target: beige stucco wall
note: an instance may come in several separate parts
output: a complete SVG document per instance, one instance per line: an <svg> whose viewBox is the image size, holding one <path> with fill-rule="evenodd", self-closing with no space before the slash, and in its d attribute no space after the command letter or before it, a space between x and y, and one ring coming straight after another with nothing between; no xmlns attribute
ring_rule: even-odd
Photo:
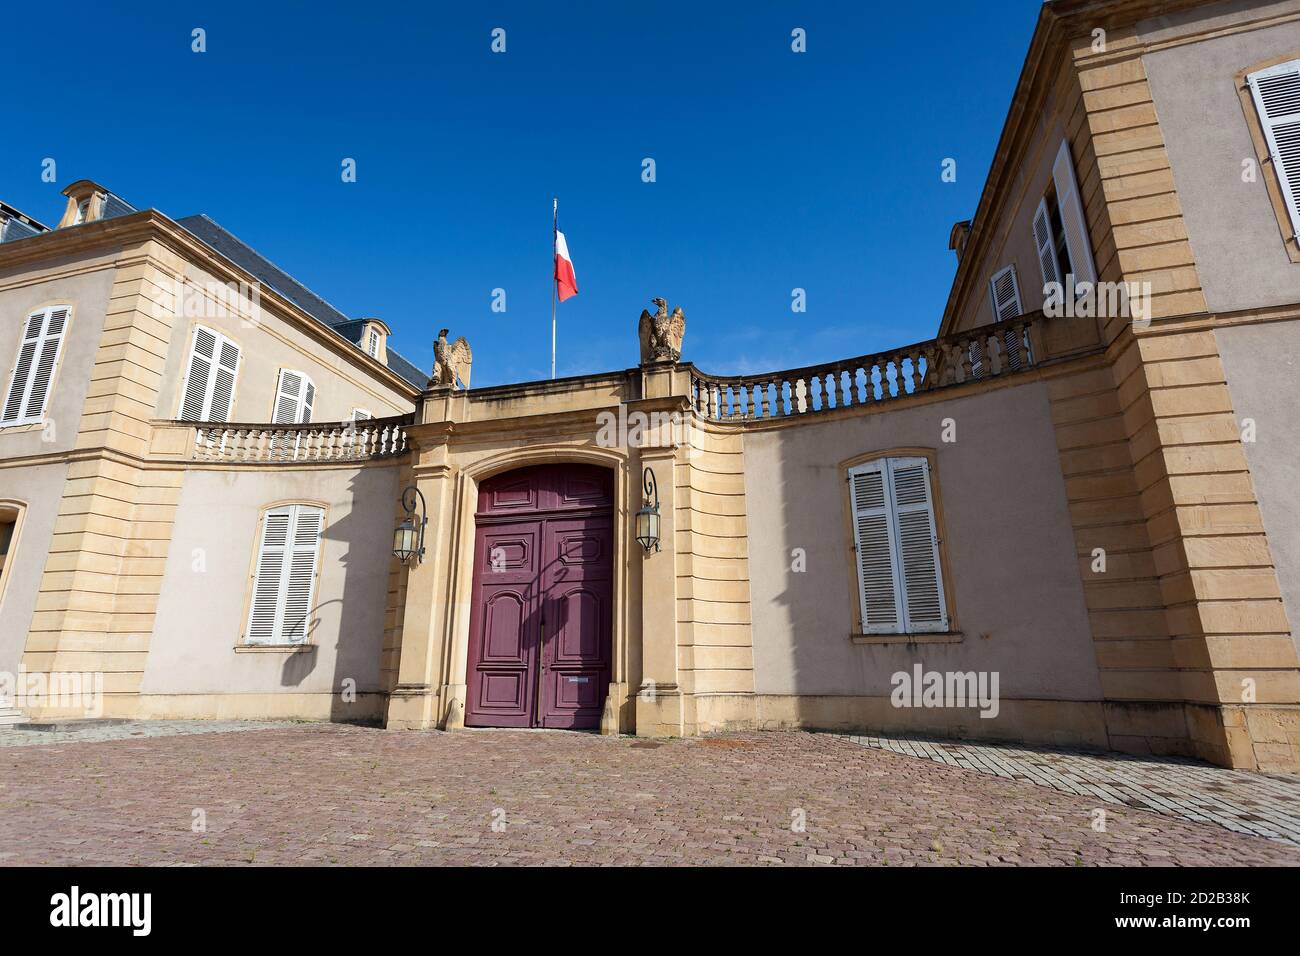
<svg viewBox="0 0 1300 956"><path fill-rule="evenodd" d="M1251 418L1255 425L1255 440L1242 443L1250 471L1289 621L1300 621L1300 508L1296 497L1300 482L1300 419L1297 415L1296 378L1300 373L1300 320L1216 329L1215 334L1238 423ZM1300 650L1300 634L1292 634Z"/></svg>
<svg viewBox="0 0 1300 956"><path fill-rule="evenodd" d="M746 435L745 452L756 693L784 695L889 695L891 674L920 663L927 669L999 671L1002 697L1092 701L1100 697L1100 687L1045 385L1032 383L943 401L821 423L801 422L794 427L753 431ZM944 516L950 578L944 583L964 638L959 644L861 646L852 642L856 577L848 550L851 540L841 462L866 453L902 447L937 449L936 477ZM806 549L807 572L791 572L793 548ZM945 417L956 422L956 442L940 441Z"/></svg>
<svg viewBox="0 0 1300 956"><path fill-rule="evenodd" d="M52 432L39 423L0 428L0 460L65 452L75 447L96 354L100 343L114 275L113 253L90 256L84 255L35 268L28 266L0 271L0 405L7 393L19 344L28 315L36 309L55 304L70 304L72 309L46 406L45 423L53 425Z"/></svg>
<svg viewBox="0 0 1300 956"><path fill-rule="evenodd" d="M1300 54L1300 19L1149 51L1143 57L1207 305L1211 311L1231 311L1300 301L1300 264L1290 262L1267 191L1268 168L1258 168L1255 182L1242 182L1242 161L1256 157L1234 78L1238 72L1279 55ZM1169 41L1194 30L1212 33L1247 21L1300 11L1300 0L1276 3L1226 3L1138 24L1142 39L1150 43Z"/></svg>
<svg viewBox="0 0 1300 956"><path fill-rule="evenodd" d="M186 704L165 702L168 695L315 695L316 704L296 703L291 711L303 716L349 716L341 702L324 700L341 689L344 678L354 678L359 696L380 691L380 670L399 465L251 471L192 470L185 475L141 691L149 712L183 713ZM262 511L269 506L291 502L316 503L327 508L321 560L314 605L318 622L309 641L315 649L307 653L236 652L246 621L248 596ZM376 700L362 700L363 717L377 714ZM200 555L207 569L196 573L193 562ZM257 716L256 708L244 707L240 716Z"/></svg>
<svg viewBox="0 0 1300 956"><path fill-rule="evenodd" d="M0 500L6 504L15 502L24 506L17 536L6 564L3 591L0 595L0 671L18 672L36 604L44 569L61 503L68 466L62 462L37 466L0 468Z"/></svg>
<svg viewBox="0 0 1300 956"><path fill-rule="evenodd" d="M347 421L355 408L367 409L377 418L413 411L414 401L364 368L371 360L363 352L339 337L337 350L326 348L298 328L263 307L260 322L248 322L215 309L216 315L179 316L173 325L156 411L159 418L173 419L178 417L184 378L195 325L211 327L233 340L241 349L241 362L231 420L238 422L271 422L279 371L284 367L309 374L317 388L312 417L313 422ZM186 264L186 280L204 289L216 282L208 273L192 264Z"/></svg>

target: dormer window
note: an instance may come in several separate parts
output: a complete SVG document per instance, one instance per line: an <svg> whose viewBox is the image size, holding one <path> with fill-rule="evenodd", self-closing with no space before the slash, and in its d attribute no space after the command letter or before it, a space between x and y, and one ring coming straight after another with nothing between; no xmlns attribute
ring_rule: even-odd
<svg viewBox="0 0 1300 956"><path fill-rule="evenodd" d="M63 192L68 199L64 214L57 228L64 228L93 222L104 218L108 191L90 180L80 180L67 187Z"/></svg>
<svg viewBox="0 0 1300 956"><path fill-rule="evenodd" d="M358 346L371 357L383 364L387 365L386 342L390 331L386 324L377 318L367 318L358 320L361 324L360 337L354 340Z"/></svg>

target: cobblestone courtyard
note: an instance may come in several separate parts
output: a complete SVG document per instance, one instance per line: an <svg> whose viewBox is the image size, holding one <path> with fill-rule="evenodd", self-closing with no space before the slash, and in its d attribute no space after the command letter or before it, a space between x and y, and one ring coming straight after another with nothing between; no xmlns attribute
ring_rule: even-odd
<svg viewBox="0 0 1300 956"><path fill-rule="evenodd" d="M820 734L776 733L655 741L554 732L503 731L407 733L334 725L141 724L74 734L0 733L0 864L532 864L1221 865L1300 864L1300 848L1283 840L1264 838L1019 779ZM1225 772L1213 780L1226 800L1251 779ZM1293 785L1288 779L1268 778L1269 792L1286 807ZM1097 809L1105 809L1105 832L1094 829ZM1179 787L1180 767L1171 764L1170 787ZM1200 775L1217 772L1189 764Z"/></svg>

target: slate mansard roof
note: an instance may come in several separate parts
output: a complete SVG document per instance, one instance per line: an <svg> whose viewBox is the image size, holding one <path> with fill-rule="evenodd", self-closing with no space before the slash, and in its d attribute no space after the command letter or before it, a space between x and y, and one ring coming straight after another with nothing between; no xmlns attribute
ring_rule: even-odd
<svg viewBox="0 0 1300 956"><path fill-rule="evenodd" d="M251 274L261 283L266 285L359 348L364 320L351 319L267 259L205 214L199 214L175 220L178 225L220 254ZM388 368L418 389L424 389L430 376L390 347L386 348Z"/></svg>
<svg viewBox="0 0 1300 956"><path fill-rule="evenodd" d="M180 227L219 254L252 275L257 280L297 306L317 321L360 349L363 320L351 319L206 215L198 214L174 220ZM0 244L56 231L0 201ZM425 388L431 376L390 347L386 347L387 365L394 373L417 389ZM97 186L104 194L103 209L97 220L112 219L136 213L137 209L114 194Z"/></svg>

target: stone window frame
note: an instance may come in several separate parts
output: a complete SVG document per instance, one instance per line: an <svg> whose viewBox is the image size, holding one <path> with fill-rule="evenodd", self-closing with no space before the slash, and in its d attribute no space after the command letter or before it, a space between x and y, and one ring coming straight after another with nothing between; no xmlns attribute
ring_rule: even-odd
<svg viewBox="0 0 1300 956"><path fill-rule="evenodd" d="M246 640L258 570L264 526L269 513L275 509L297 505L320 509L322 513L321 537L317 552L314 573L315 579L313 604L319 608L320 585L323 580L325 563L325 531L329 526L331 507L327 501L302 498L285 498L262 506L259 511L252 541L251 556L244 591L244 598L237 627L238 631L233 647L234 653L279 653L314 652L318 645L314 639L314 628L309 627L305 633L303 641L295 643L250 643Z"/></svg>
<svg viewBox="0 0 1300 956"><path fill-rule="evenodd" d="M962 641L951 563L948 552L946 525L936 448L905 446L872 451L856 455L839 463L838 472L843 491L841 497L845 538L843 545L849 571L847 594L850 612L850 621L855 622L848 637L852 643L869 645L894 644L958 643ZM853 509L850 490L849 471L855 466L879 459L902 457L925 458L929 465L931 503L938 544L940 571L944 583L943 596L948 617L948 631L938 632L883 634L863 632L861 628L859 584L856 567Z"/></svg>
<svg viewBox="0 0 1300 956"><path fill-rule="evenodd" d="M1300 241L1294 236L1290 215L1279 177L1274 170L1267 144L1262 121L1258 114L1250 88L1246 81L1247 75L1293 60L1300 60L1300 50L1294 50L1285 54L1274 56L1239 70L1234 76L1234 82L1246 122L1248 132L1255 151L1255 158L1262 173L1266 189L1289 260L1300 265Z"/></svg>
<svg viewBox="0 0 1300 956"><path fill-rule="evenodd" d="M21 543L21 539L27 506L26 502L15 498L0 498L0 513L14 512L13 529L3 565L0 569L0 609L2 607L15 564L15 558Z"/></svg>

